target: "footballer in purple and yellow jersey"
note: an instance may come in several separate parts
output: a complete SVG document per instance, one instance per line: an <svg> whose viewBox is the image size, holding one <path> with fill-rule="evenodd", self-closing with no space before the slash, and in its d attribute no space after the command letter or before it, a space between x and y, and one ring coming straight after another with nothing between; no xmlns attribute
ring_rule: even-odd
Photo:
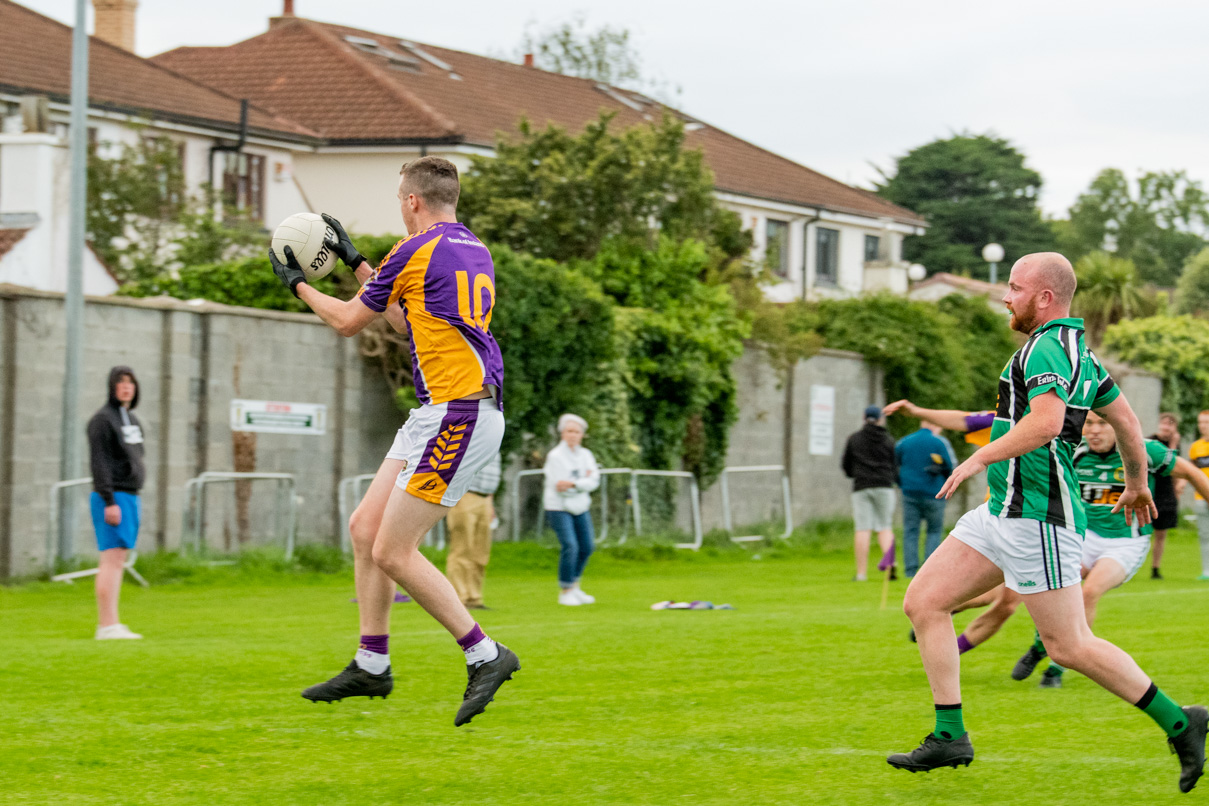
<svg viewBox="0 0 1209 806"><path fill-rule="evenodd" d="M415 595L421 606L455 637L465 656L469 680L453 724L464 725L484 710L503 683L521 668L516 654L486 636L464 606L451 584L418 550L423 537L468 490L478 470L498 456L505 427L502 409L503 366L500 351L489 329L495 301L495 277L490 251L456 218L460 184L455 164L429 155L402 166L397 195L404 224L411 235L397 243L377 270L368 264L338 220L325 214L328 247L355 273L363 288L353 300L339 300L312 288L288 245L280 256L270 249L269 259L278 278L341 336L354 336L380 315L399 333L409 332L415 389L421 405L412 410L349 521L362 637L353 661L336 677L303 690L304 699L329 702L355 696L385 697L394 689L389 656L389 618L396 583Z"/></svg>
<svg viewBox="0 0 1209 806"><path fill-rule="evenodd" d="M394 303L402 306L411 336L411 352L416 395L422 404L442 404L489 388L502 409L503 362L498 346L489 329L495 298L494 269L490 252L463 224L450 222L439 222L398 242L359 293L360 300L372 310L381 313Z"/></svg>

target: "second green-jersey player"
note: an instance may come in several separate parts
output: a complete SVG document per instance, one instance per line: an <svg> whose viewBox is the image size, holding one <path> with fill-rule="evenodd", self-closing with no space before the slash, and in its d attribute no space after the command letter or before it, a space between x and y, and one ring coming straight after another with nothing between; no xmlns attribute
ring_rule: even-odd
<svg viewBox="0 0 1209 806"><path fill-rule="evenodd" d="M1074 467L1086 513L1087 530L1105 538L1131 538L1153 534L1152 524L1138 526L1136 522L1131 526L1126 520L1124 512L1112 512L1125 489L1123 461L1115 445L1108 453L1097 453L1085 442L1076 449L1074 456ZM1156 477L1169 477L1175 467L1176 453L1160 441L1147 438L1145 445L1148 462L1149 487L1153 495Z"/></svg>
<svg viewBox="0 0 1209 806"><path fill-rule="evenodd" d="M1100 560L1111 559L1118 563L1125 574L1119 585L1129 581L1143 565L1148 554L1153 528L1151 524L1139 525L1136 518L1131 526L1123 511L1112 512L1125 490L1123 460L1115 444L1105 453L1096 453L1086 441L1075 450L1074 465L1087 518L1081 563L1087 574ZM1149 486L1153 495L1156 477L1171 475L1176 463L1176 453L1157 440L1145 440Z"/></svg>

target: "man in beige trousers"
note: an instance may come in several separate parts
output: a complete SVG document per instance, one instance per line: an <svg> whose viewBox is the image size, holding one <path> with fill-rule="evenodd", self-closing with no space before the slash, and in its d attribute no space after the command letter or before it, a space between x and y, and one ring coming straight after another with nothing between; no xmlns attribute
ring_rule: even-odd
<svg viewBox="0 0 1209 806"><path fill-rule="evenodd" d="M471 481L470 488L446 516L449 549L447 557L446 574L466 608L483 610L488 609L483 602L482 591L486 567L489 562L492 542L491 525L495 518L493 498L501 479L501 456L497 453L495 457L481 468Z"/></svg>

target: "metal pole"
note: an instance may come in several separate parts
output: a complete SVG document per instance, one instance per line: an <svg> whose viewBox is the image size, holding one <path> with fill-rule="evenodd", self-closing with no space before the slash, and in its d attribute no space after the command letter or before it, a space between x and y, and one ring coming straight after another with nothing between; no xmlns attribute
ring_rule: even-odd
<svg viewBox="0 0 1209 806"><path fill-rule="evenodd" d="M997 284L997 266L998 266L997 262L990 262L990 268L989 279L991 284Z"/></svg>
<svg viewBox="0 0 1209 806"><path fill-rule="evenodd" d="M83 254L85 239L88 81L88 40L86 28L86 0L76 0L76 15L73 33L70 132L70 204L68 250L68 272L64 313L66 322L65 374L63 383L60 458L60 479L67 480L79 475L80 457L80 439L78 424L78 403L82 357L83 295ZM75 524L70 514L60 521L59 542L59 556L64 558L72 554L71 526Z"/></svg>

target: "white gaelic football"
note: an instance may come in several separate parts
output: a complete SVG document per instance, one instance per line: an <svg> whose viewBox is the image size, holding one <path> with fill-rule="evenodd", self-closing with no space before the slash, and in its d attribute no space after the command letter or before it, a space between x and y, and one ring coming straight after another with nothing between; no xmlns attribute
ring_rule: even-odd
<svg viewBox="0 0 1209 806"><path fill-rule="evenodd" d="M314 280L326 276L336 265L337 258L326 240L326 236L335 237L334 231L318 214L307 212L291 215L278 226L274 233L271 246L280 261L286 262L284 247L289 245L297 261L302 268L308 280Z"/></svg>

